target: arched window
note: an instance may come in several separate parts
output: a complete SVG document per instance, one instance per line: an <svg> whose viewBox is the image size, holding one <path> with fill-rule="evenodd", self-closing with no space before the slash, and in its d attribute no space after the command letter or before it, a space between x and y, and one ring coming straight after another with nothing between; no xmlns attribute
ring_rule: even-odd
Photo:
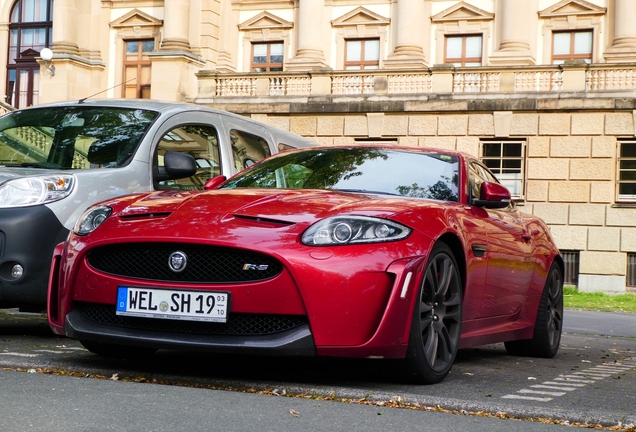
<svg viewBox="0 0 636 432"><path fill-rule="evenodd" d="M39 81L39 66L35 59L39 56L40 50L51 45L52 29L53 0L16 0L10 15L8 56L7 64L6 102L17 108L23 108L38 103Z"/></svg>

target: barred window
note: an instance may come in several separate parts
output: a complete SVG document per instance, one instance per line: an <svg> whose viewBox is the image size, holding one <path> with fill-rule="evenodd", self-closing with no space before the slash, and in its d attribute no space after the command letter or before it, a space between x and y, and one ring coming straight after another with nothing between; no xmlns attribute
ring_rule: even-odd
<svg viewBox="0 0 636 432"><path fill-rule="evenodd" d="M497 178L501 184L508 188L513 198L523 199L524 191L525 159L525 141L520 140L510 141L487 141L485 140L481 142L481 160L492 172Z"/></svg>
<svg viewBox="0 0 636 432"><path fill-rule="evenodd" d="M568 250L560 250L561 253L564 260L564 265L565 269L564 276L564 284L578 286L579 273L580 251Z"/></svg>
<svg viewBox="0 0 636 432"><path fill-rule="evenodd" d="M636 141L619 141L617 179L617 202L632 202L636 201Z"/></svg>
<svg viewBox="0 0 636 432"><path fill-rule="evenodd" d="M636 287L636 253L627 253L627 268L626 287Z"/></svg>

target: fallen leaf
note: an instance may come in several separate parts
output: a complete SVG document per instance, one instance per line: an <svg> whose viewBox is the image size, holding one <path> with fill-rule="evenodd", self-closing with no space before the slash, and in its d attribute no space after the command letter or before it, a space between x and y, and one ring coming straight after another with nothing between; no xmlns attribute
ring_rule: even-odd
<svg viewBox="0 0 636 432"><path fill-rule="evenodd" d="M297 411L293 409L289 409L291 410L289 411L291 415L296 417L300 417L300 413Z"/></svg>
<svg viewBox="0 0 636 432"><path fill-rule="evenodd" d="M116 381L120 379L119 378L118 373L113 374L110 378L110 380Z"/></svg>

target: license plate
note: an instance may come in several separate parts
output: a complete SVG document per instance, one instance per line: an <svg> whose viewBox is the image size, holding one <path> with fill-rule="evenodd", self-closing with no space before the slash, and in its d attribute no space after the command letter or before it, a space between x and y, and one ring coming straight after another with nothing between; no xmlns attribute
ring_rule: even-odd
<svg viewBox="0 0 636 432"><path fill-rule="evenodd" d="M198 321L226 322L229 311L229 292L209 292L132 287L119 286L118 291L116 314L141 317Z"/></svg>

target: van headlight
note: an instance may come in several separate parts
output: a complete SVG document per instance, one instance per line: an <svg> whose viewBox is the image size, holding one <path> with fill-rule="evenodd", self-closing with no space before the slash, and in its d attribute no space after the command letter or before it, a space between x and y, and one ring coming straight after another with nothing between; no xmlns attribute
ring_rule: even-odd
<svg viewBox="0 0 636 432"><path fill-rule="evenodd" d="M411 229L398 223L384 219L372 217L358 216L339 216L321 220L310 227L302 236L302 242L307 245L339 245L386 242L401 240L409 236Z"/></svg>
<svg viewBox="0 0 636 432"><path fill-rule="evenodd" d="M110 216L112 212L112 208L107 206L99 206L95 207L92 207L84 212L75 225L74 232L79 235L86 235L92 232Z"/></svg>
<svg viewBox="0 0 636 432"><path fill-rule="evenodd" d="M36 176L12 179L0 184L0 208L13 207L24 207L50 203L65 198L72 192L75 181L73 175L52 175L48 176Z"/></svg>

